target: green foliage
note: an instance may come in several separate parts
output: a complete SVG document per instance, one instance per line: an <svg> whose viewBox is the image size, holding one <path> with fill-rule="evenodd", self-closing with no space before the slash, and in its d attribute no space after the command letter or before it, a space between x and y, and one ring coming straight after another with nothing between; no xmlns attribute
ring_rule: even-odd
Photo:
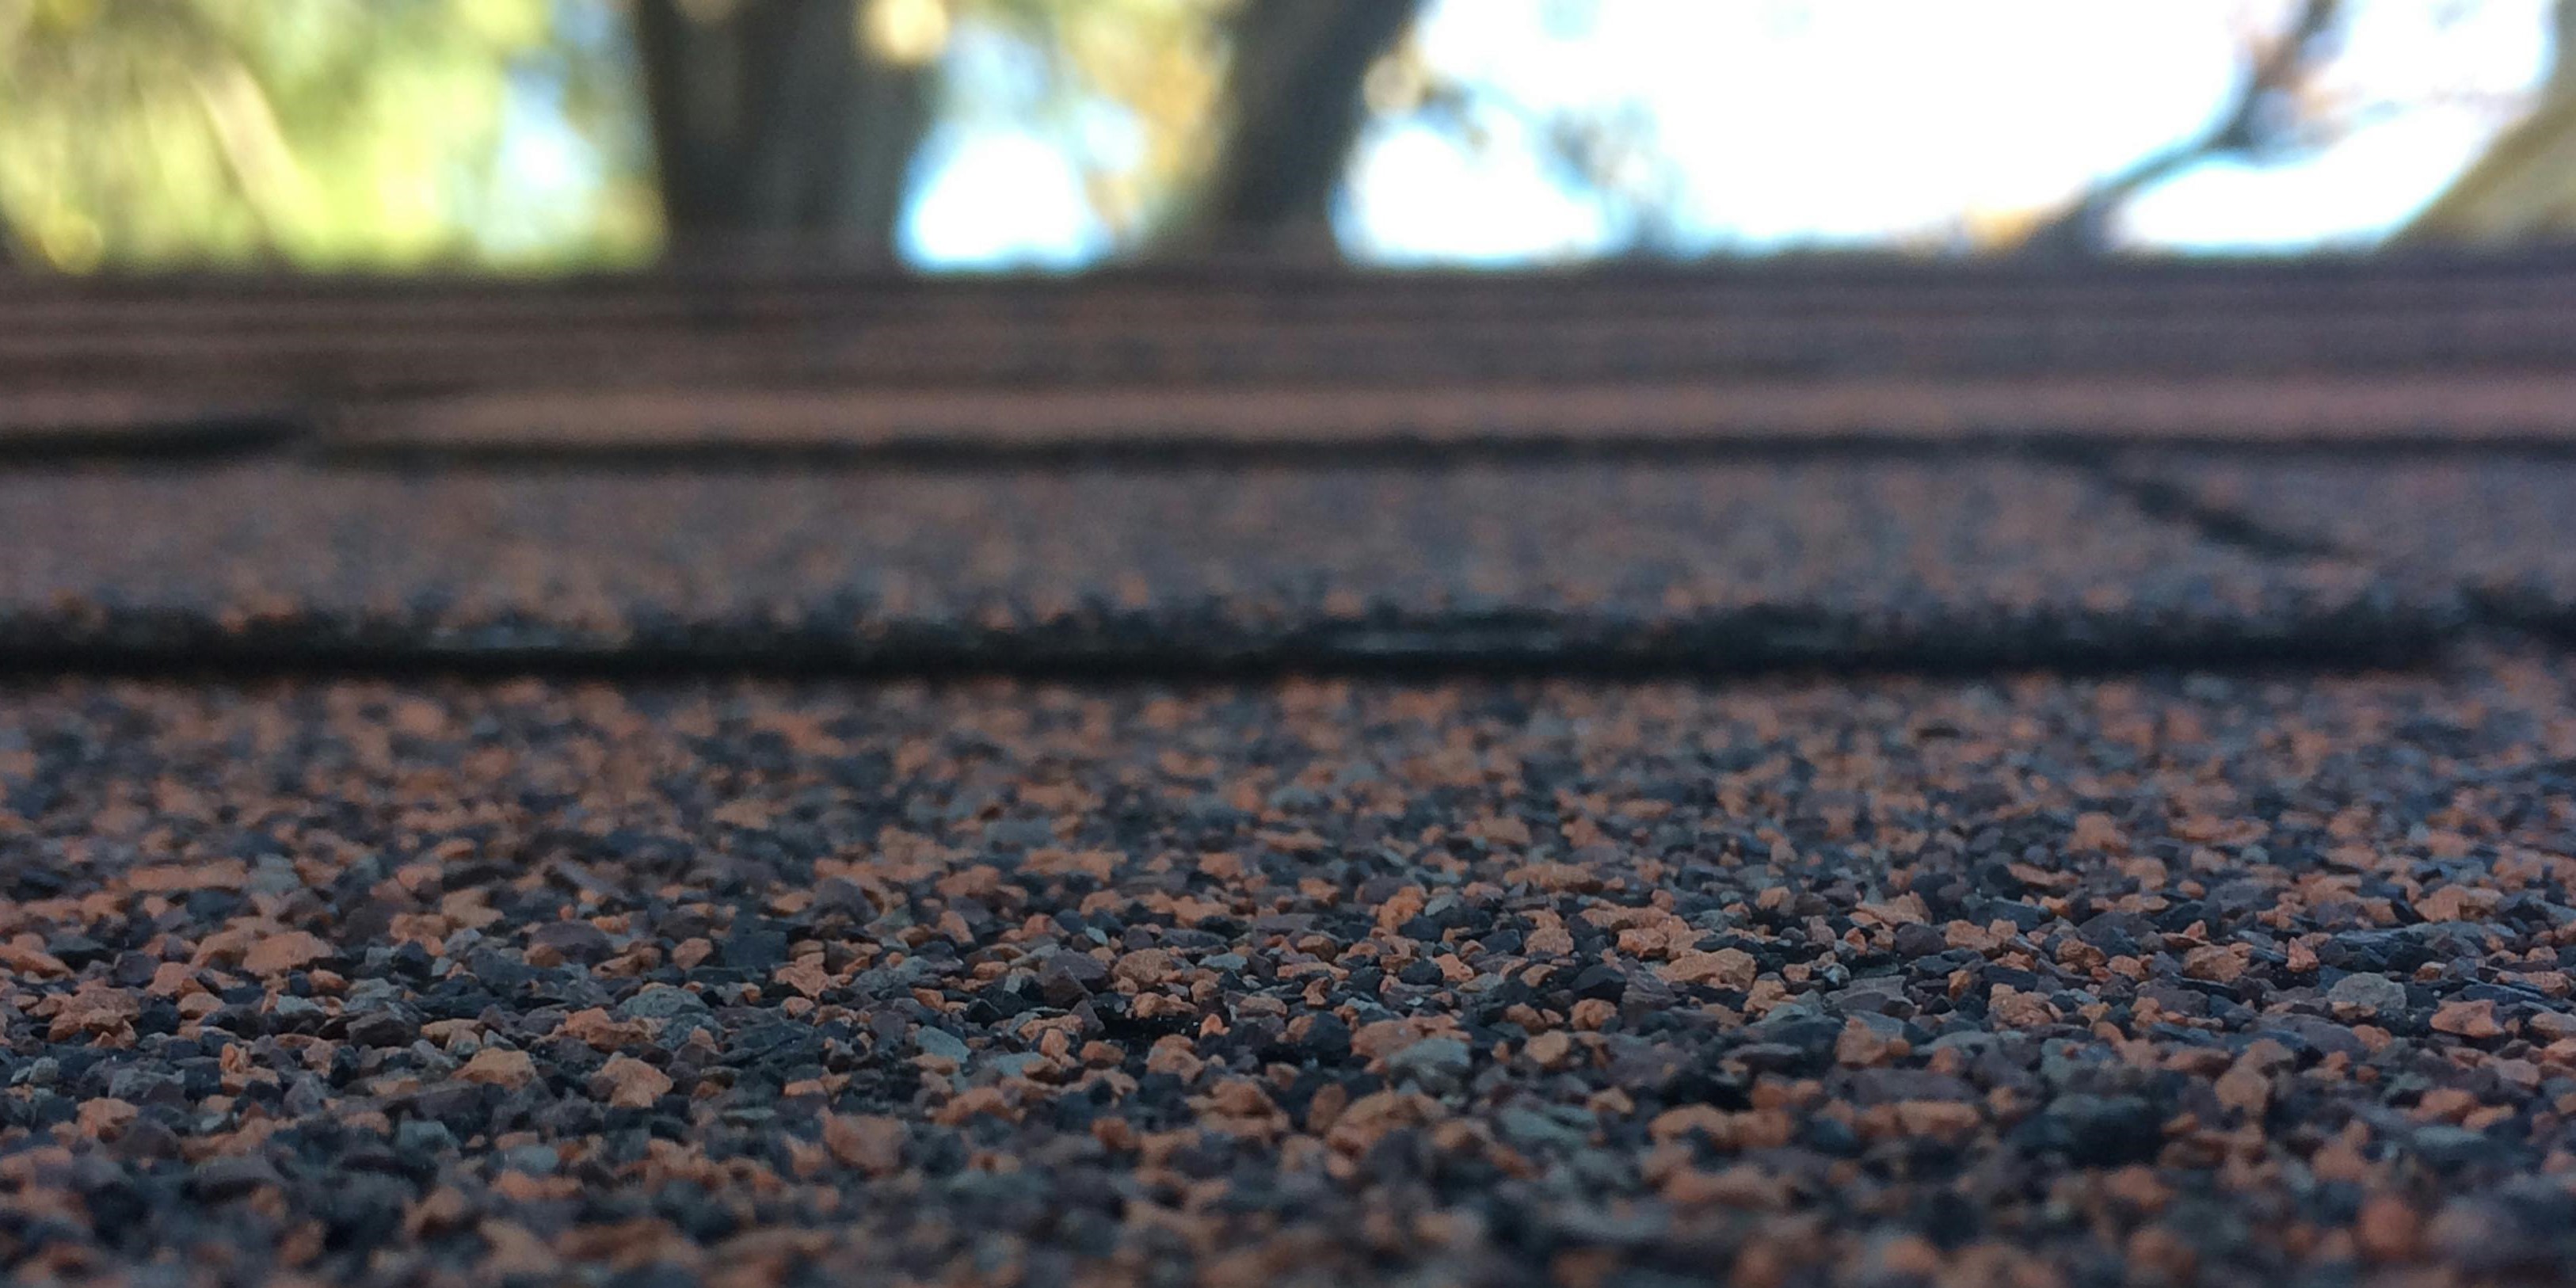
<svg viewBox="0 0 2576 1288"><path fill-rule="evenodd" d="M627 57L614 41L583 34L618 30L611 0L0 0L0 216L18 256L70 269L214 262L397 267L435 262L618 259L648 251L656 234ZM529 161L508 146L513 129L553 140L549 181L530 183Z"/></svg>
<svg viewBox="0 0 2576 1288"><path fill-rule="evenodd" d="M1147 237L1178 195L1208 164L1220 81L1225 71L1224 25L1237 0L983 0L966 6L1023 33L1046 62L1053 92L1044 115L1083 174L1090 202L1116 241L1132 244ZM1124 125L1122 145L1106 148L1093 144L1102 110Z"/></svg>
<svg viewBox="0 0 2576 1288"><path fill-rule="evenodd" d="M554 266L628 262L653 254L663 234L629 0L0 0L0 248L13 260L73 270L214 265L397 270L435 264ZM1114 245L1147 246L1210 166L1235 0L850 0L854 37L946 58L968 37L1015 50L1026 77L950 68L945 119L1030 131L1063 149ZM684 12L713 23L762 0L683 0Z"/></svg>
<svg viewBox="0 0 2576 1288"><path fill-rule="evenodd" d="M202 265L399 269L446 263L546 266L628 262L653 253L663 233L629 0L0 0L0 245L16 260L74 270ZM1146 245L1209 165L1230 19L1241 0L851 0L854 37L921 45L921 57L944 57L967 35L1017 48L1035 81L951 74L946 118L1026 129L1058 145L1081 173L1091 204L1116 245ZM683 0L702 21L721 21L751 0Z"/></svg>
<svg viewBox="0 0 2576 1288"><path fill-rule="evenodd" d="M1090 205L1115 243L1131 248L1150 239L1179 197L1209 166L1221 79L1227 70L1225 28L1240 0L945 0L960 33L1009 42L1021 51L1038 74L1036 84L951 77L949 120L1006 124L1048 139L1080 172Z"/></svg>

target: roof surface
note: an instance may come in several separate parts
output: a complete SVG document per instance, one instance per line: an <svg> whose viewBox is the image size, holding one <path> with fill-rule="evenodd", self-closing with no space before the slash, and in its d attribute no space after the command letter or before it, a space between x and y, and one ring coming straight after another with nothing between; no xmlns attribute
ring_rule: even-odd
<svg viewBox="0 0 2576 1288"><path fill-rule="evenodd" d="M26 284L0 309L0 1266L21 1279L482 1284L509 1281L1671 1284L2560 1280L2576 1270L2576 676L2568 668L2576 272L2538 261L2060 271L1861 268L1467 279L1230 272L954 286L773 273L550 284Z"/></svg>

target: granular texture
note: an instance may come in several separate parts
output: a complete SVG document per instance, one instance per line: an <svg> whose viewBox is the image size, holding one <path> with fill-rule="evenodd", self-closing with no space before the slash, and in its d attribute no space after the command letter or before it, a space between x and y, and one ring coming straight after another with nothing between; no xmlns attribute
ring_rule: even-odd
<svg viewBox="0 0 2576 1288"><path fill-rule="evenodd" d="M2448 586L2393 582L2350 560L2248 551L2140 511L2082 472L2003 459L1859 459L1764 463L1551 461L1320 467L1214 463L1157 469L394 473L257 464L202 470L29 469L0 474L0 515L16 547L0 569L0 656L47 660L434 660L485 657L916 666L1342 664L1407 658L1717 667L1868 661L1930 666L2308 650L2344 656L2407 649L2454 619Z"/></svg>
<svg viewBox="0 0 2576 1288"><path fill-rule="evenodd" d="M2558 626L2576 624L2576 462L2558 456L2526 457L2497 453L2341 460L2326 455L2279 458L2141 454L2123 465L2127 473L2174 489L2193 504L2284 535L2317 551L2335 551L2369 563L2405 583L2456 585L2491 610L2529 622Z"/></svg>
<svg viewBox="0 0 2576 1288"><path fill-rule="evenodd" d="M2576 377L2557 372L2300 374L2267 376L2041 374L2000 377L1723 378L1536 381L1509 371L1478 382L1422 373L1369 386L1320 381L1172 386L1129 382L1027 387L970 384L873 386L836 376L814 385L623 385L428 396L366 406L335 418L318 444L332 458L364 461L737 459L765 455L867 460L909 455L1243 448L1309 452L1601 446L1710 452L1729 446L1941 443L2092 446L2134 443L2372 444L2433 439L2447 443L2565 441L2576 429L2565 410L2576 397Z"/></svg>
<svg viewBox="0 0 2576 1288"><path fill-rule="evenodd" d="M1311 1283L2344 1282L2377 1269L2556 1279L2576 1263L2568 1106L2576 1104L2574 676L2547 656L2488 650L2418 675L1684 683L1295 681L1217 686L853 683L39 682L0 698L0 1264L19 1278L435 1283L696 1275L723 1282Z"/></svg>

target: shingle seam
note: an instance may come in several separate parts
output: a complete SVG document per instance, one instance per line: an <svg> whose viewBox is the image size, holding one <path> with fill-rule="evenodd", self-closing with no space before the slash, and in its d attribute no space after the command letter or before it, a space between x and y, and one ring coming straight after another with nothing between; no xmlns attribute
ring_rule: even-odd
<svg viewBox="0 0 2576 1288"><path fill-rule="evenodd" d="M2562 647L2576 647L2576 612L2550 606L2539 596L2472 585L2462 587L2463 599L2484 623L2503 629L2517 629L2539 635Z"/></svg>
<svg viewBox="0 0 2576 1288"><path fill-rule="evenodd" d="M2576 439L2544 436L2465 439L2432 435L2365 439L2287 438L2251 441L2216 430L2203 434L2131 433L2110 437L2081 430L1992 426L1952 433L1881 433L1864 429L1827 433L1722 432L1693 437L1592 433L1429 436L1392 432L1353 437L1241 439L1220 434L1111 437L1069 435L1040 441L984 441L927 436L844 442L706 441L631 443L370 441L334 435L320 411L285 411L110 429L20 430L0 433L0 473L75 464L174 466L268 460L355 471L489 471L567 469L607 472L672 471L731 473L890 468L951 468L998 473L1098 464L1134 469L1232 464L1443 464L1491 461L1656 461L1992 458L2084 467L2100 476L2122 457L2140 451L2178 451L2248 460L2281 460L2328 452L2341 459L2458 460L2505 457L2561 461L2576 457ZM2310 544L2290 533L2251 536L2268 547L2279 536L2301 549Z"/></svg>
<svg viewBox="0 0 2576 1288"><path fill-rule="evenodd" d="M0 618L0 680L59 675L254 677L321 674L396 677L439 675L622 679L709 676L893 679L998 676L1077 681L1152 678L1244 681L1303 675L1410 677L1455 675L1718 678L1785 674L1958 676L2014 672L2089 675L2169 670L2334 672L2420 668L2480 634L2419 612L2363 609L2316 614L2282 626L2244 629L2209 622L2166 631L2112 630L2074 615L2000 623L1940 623L1893 638L1870 638L1866 629L1832 614L1743 613L1634 638L1580 621L1491 622L1455 620L1304 629L1179 645L1103 632L1031 640L932 630L860 645L783 630L704 628L649 642L545 638L544 632L495 632L481 639L448 639L318 617L275 620L260 632L228 631L184 614L124 614L72 628L30 613Z"/></svg>
<svg viewBox="0 0 2576 1288"><path fill-rule="evenodd" d="M95 462L101 463L190 464L290 455L315 434L316 419L307 409L277 408L102 426L17 426L0 433L0 470Z"/></svg>
<svg viewBox="0 0 2576 1288"><path fill-rule="evenodd" d="M2377 562L2329 543L2269 525L2242 511L2208 503L2184 487L2163 479L2130 474L2114 468L2097 465L2092 474L2102 485L2148 516L2188 527L2203 539L2267 559L2300 558L2338 558L2377 567Z"/></svg>
<svg viewBox="0 0 2576 1288"><path fill-rule="evenodd" d="M591 445L542 441L451 443L349 440L323 435L306 443L293 455L317 468L357 471L493 471L571 469L592 472L754 473L788 471L920 468L996 474L1095 465L1130 471L1211 466L1442 465L1487 462L1776 461L2031 457L2030 447L2009 434L1933 436L1750 434L1692 438L1588 434L1440 437L1387 433L1353 439L1311 438L1236 439L1214 434L1126 438L1067 437L1053 440L999 442L922 437L859 442L682 442Z"/></svg>
<svg viewBox="0 0 2576 1288"><path fill-rule="evenodd" d="M2165 444L2140 443L2053 455L2054 462L2087 471L2106 488L2131 499L2144 511L2191 524L2204 538L2264 557L2326 557L2351 561L2393 579L2438 581L2448 586L2459 602L2462 630L2478 634L2538 636L2562 645L2576 645L2576 611L2552 604L2546 595L2483 584L2474 578L2411 565L2409 560L2371 552L2318 534L2266 522L2239 506L2211 499L2181 479L2162 474L2145 455L2169 449ZM2202 457L2294 458L2306 453L2200 451ZM2561 454L2547 451L2488 451L2461 455L2554 458ZM2353 454L2336 451L2331 459L2348 461Z"/></svg>

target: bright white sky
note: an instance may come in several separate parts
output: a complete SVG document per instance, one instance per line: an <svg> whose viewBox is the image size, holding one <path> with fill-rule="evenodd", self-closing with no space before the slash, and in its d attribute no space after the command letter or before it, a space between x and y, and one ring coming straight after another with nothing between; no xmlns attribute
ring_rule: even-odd
<svg viewBox="0 0 2576 1288"><path fill-rule="evenodd" d="M1420 34L1426 60L1445 76L1482 84L1539 112L1637 104L1653 117L1681 190L1671 235L1683 250L1758 252L1796 247L1954 246L1970 222L2064 204L2097 180L2201 132L2227 105L2243 68L2242 22L2279 30L2290 0L1596 0L1590 24L1564 22L1567 0L1433 0ZM2373 116L2320 150L2272 164L2217 161L2187 172L2133 201L2117 225L2123 243L2141 249L2245 251L2365 244L2394 230L2474 158L2551 66L2546 0L2358 0L2349 43L2332 64L2326 89L2406 106ZM1394 263L1550 261L1616 251L1620 231L1601 203L1553 178L1535 150L1507 138L1478 150L1433 125L1394 121L1373 127L1357 153L1339 224L1345 246L1360 259ZM908 252L925 265L1077 265L1109 249L1072 168L1051 142L1007 120L970 122L937 145L905 233Z"/></svg>

